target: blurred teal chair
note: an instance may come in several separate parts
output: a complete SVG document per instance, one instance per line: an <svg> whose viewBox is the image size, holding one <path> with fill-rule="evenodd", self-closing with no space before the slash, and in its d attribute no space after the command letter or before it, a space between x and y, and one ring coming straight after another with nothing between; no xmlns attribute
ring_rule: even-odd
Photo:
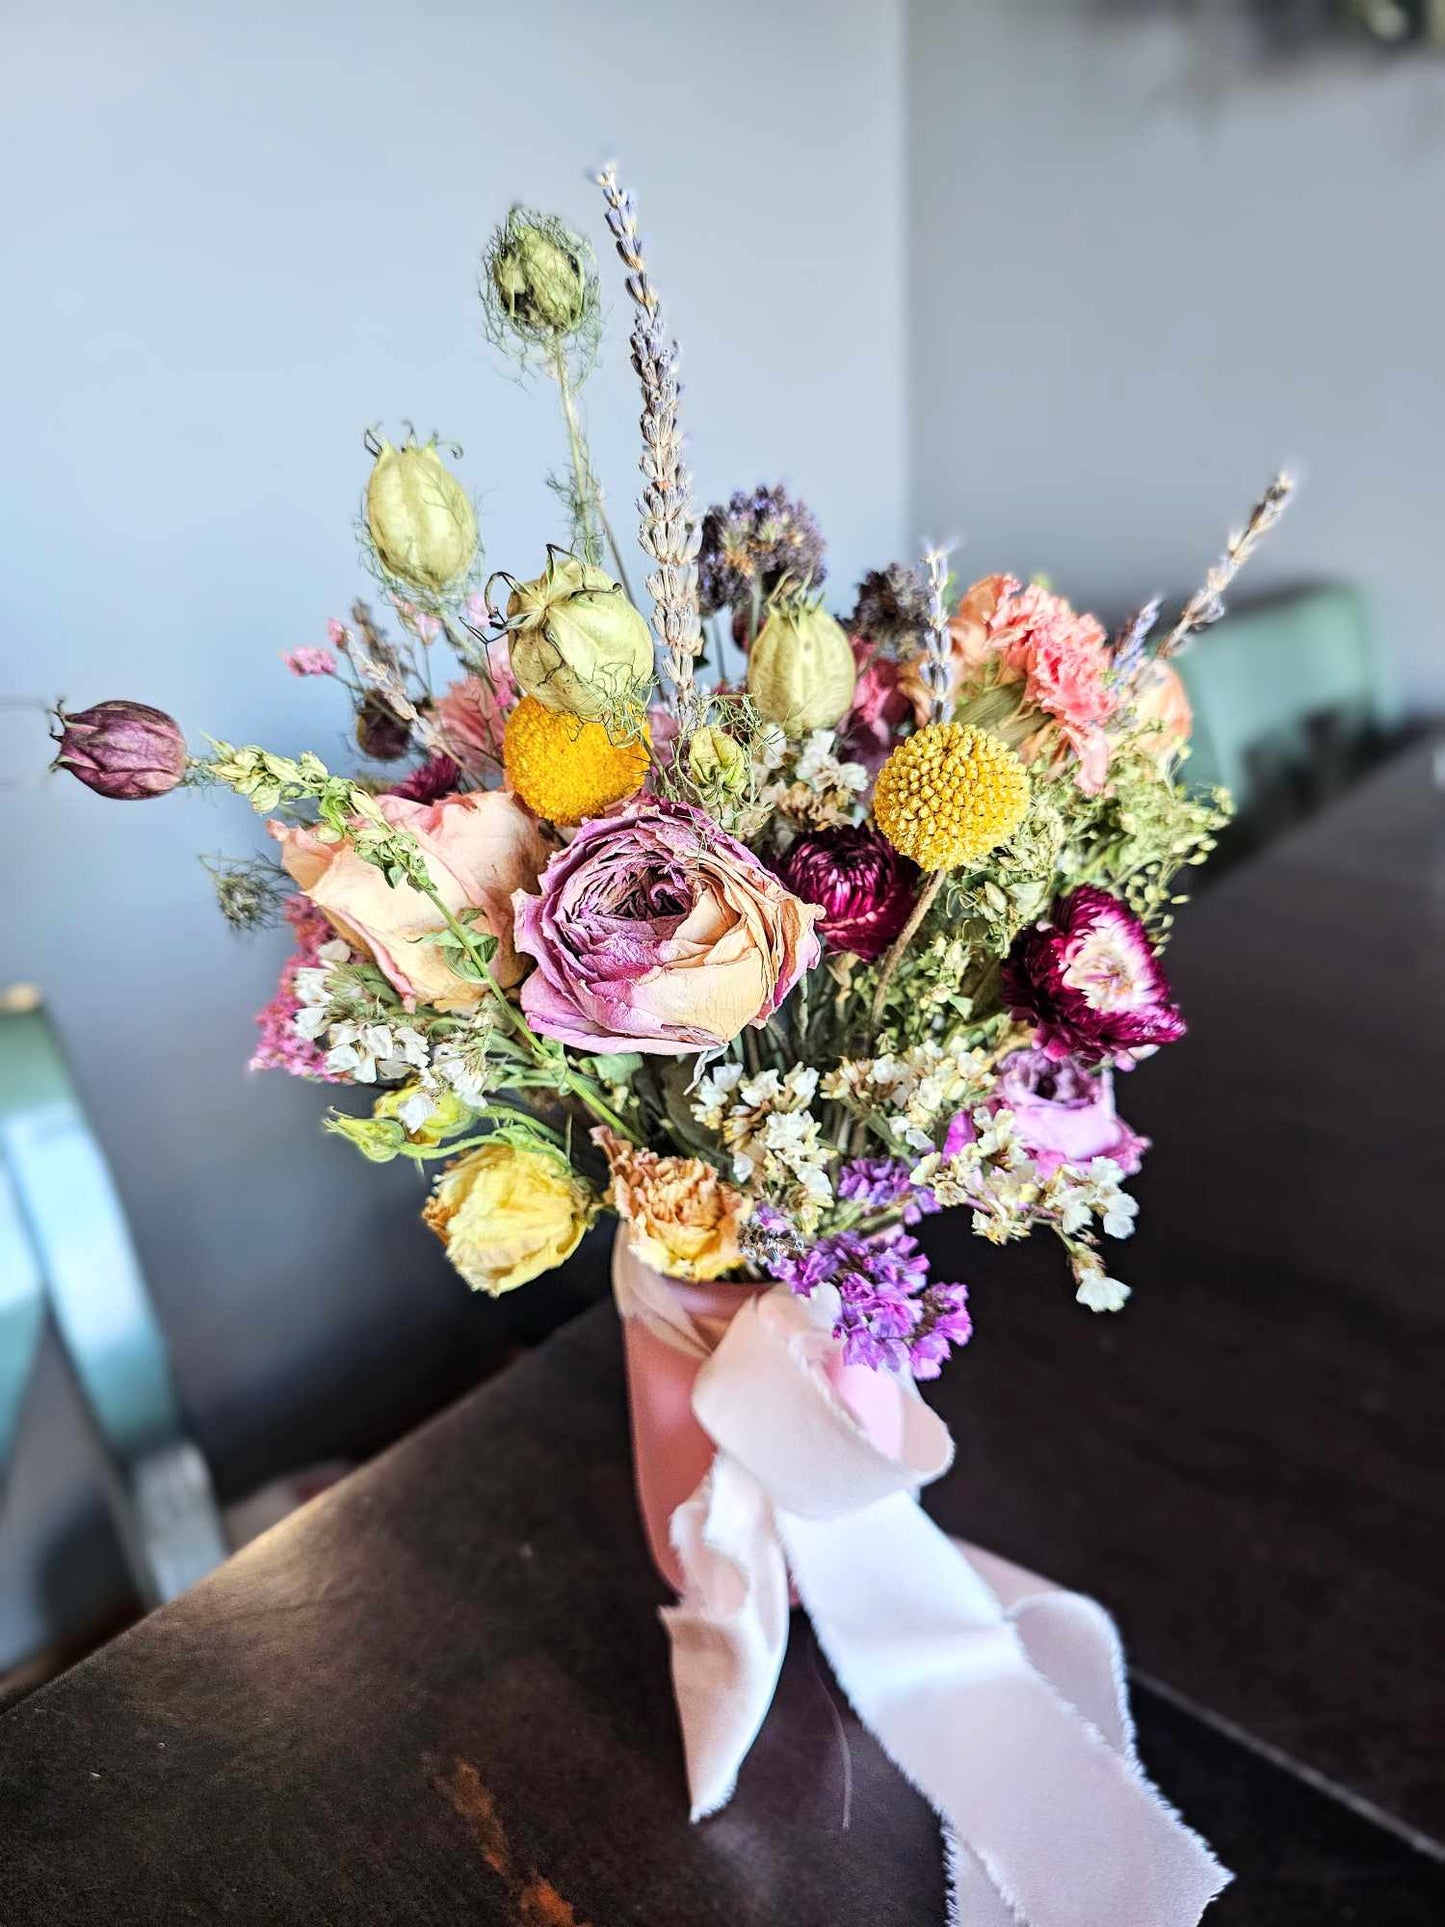
<svg viewBox="0 0 1445 1927"><path fill-rule="evenodd" d="M16 1445L23 1401L47 1314L52 1317L106 1451L111 1477L112 1507L138 1592L148 1607L177 1595L228 1555L205 1460L186 1432L163 1335L158 1325L109 1171L83 1112L53 1031L36 993L24 987L0 994L0 1483Z"/></svg>
<svg viewBox="0 0 1445 1927"><path fill-rule="evenodd" d="M1185 769L1190 785L1220 784L1229 789L1242 816L1263 806L1284 787L1310 801L1349 776L1396 721L1388 667L1379 647L1363 595L1350 587L1324 587L1302 591L1231 614L1216 628L1206 631L1178 663L1194 710L1193 751Z"/></svg>

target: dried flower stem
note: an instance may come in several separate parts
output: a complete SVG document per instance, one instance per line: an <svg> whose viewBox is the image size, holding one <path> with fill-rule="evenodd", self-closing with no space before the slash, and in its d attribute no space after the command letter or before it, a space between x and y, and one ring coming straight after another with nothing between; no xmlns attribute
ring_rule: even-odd
<svg viewBox="0 0 1445 1927"><path fill-rule="evenodd" d="M878 1025L892 978L908 947L936 898L946 873L940 869L931 872L906 922L886 954L874 994L870 1020L873 1027Z"/></svg>
<svg viewBox="0 0 1445 1927"><path fill-rule="evenodd" d="M683 708L690 698L702 634L695 561L702 531L693 511L690 477L682 461L682 439L678 424L678 349L666 336L659 299L647 273L631 194L620 188L614 168L606 167L595 177L608 206L607 222L627 275L626 285L636 311L631 337L632 360L643 389L641 468L645 484L640 501L640 546L658 565L645 584L654 601L653 627L667 658L675 708Z"/></svg>
<svg viewBox="0 0 1445 1927"><path fill-rule="evenodd" d="M1229 537L1225 553L1207 575L1204 585L1187 601L1175 626L1155 651L1156 659L1165 660L1178 653L1195 633L1219 620L1224 614L1223 594L1260 541L1279 522L1296 487L1290 475L1280 471L1255 506L1243 530Z"/></svg>

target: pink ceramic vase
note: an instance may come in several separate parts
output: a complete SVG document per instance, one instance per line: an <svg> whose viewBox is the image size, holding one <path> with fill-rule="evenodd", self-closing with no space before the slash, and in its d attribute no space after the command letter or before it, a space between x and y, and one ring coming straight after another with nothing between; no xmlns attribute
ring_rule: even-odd
<svg viewBox="0 0 1445 1927"><path fill-rule="evenodd" d="M678 1593L684 1588L669 1529L672 1512L695 1492L711 1465L715 1447L692 1411L692 1390L703 1361L676 1348L652 1332L641 1317L623 1320L635 1481L643 1523L653 1561L662 1577ZM881 1449L896 1455L902 1447L897 1401L885 1377L867 1367L844 1365L840 1350L824 1366L830 1384L861 1426ZM775 1287L765 1284L695 1283L669 1278L664 1283L706 1341L715 1347L738 1311L750 1300Z"/></svg>

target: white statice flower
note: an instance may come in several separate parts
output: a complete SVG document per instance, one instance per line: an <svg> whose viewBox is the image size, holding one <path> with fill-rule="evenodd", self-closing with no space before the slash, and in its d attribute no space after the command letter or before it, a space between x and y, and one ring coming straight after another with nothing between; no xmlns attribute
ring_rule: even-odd
<svg viewBox="0 0 1445 1927"><path fill-rule="evenodd" d="M1073 1252L1073 1266L1077 1285L1076 1301L1096 1313L1121 1311L1131 1294L1128 1286L1106 1274L1103 1263L1094 1252L1085 1248Z"/></svg>
<svg viewBox="0 0 1445 1927"><path fill-rule="evenodd" d="M505 1081L505 1073L488 1055L489 1028L436 1046L431 1060L433 1076L470 1108L479 1112L485 1110L487 1097Z"/></svg>
<svg viewBox="0 0 1445 1927"><path fill-rule="evenodd" d="M406 1079L413 1070L425 1070L430 1059L426 1039L413 1026L346 1021L332 1025L328 1034L329 1049L324 1064L330 1073L361 1083L394 1082Z"/></svg>
<svg viewBox="0 0 1445 1927"><path fill-rule="evenodd" d="M419 1132L431 1117L435 1107L434 1095L424 1082L419 1082L414 1089L407 1092L397 1104L396 1113L398 1119L409 1134Z"/></svg>
<svg viewBox="0 0 1445 1927"><path fill-rule="evenodd" d="M823 1096L840 1102L875 1125L882 1125L903 1149L921 1152L931 1149L939 1133L957 1113L979 1098L990 1086L991 1074L984 1056L971 1050L951 1051L934 1039L905 1050L871 1059L844 1059L823 1081Z"/></svg>
<svg viewBox="0 0 1445 1927"><path fill-rule="evenodd" d="M862 797L869 784L868 772L862 764L838 758L834 731L824 729L812 731L804 741L790 769L780 761L776 778L762 789L760 801L780 818L785 828L813 830L861 821Z"/></svg>
<svg viewBox="0 0 1445 1927"><path fill-rule="evenodd" d="M732 1105L737 1088L745 1074L744 1065L729 1062L718 1064L697 1081L692 1098L692 1112L704 1128L720 1134L724 1119Z"/></svg>
<svg viewBox="0 0 1445 1927"><path fill-rule="evenodd" d="M818 1090L819 1075L815 1067L799 1065L782 1074L774 1069L749 1074L738 1064L719 1065L699 1081L693 1096L693 1113L704 1127L718 1136L731 1155L734 1179L784 1203L805 1231L813 1228L833 1195L828 1168L832 1149L822 1137L820 1123L809 1108Z"/></svg>

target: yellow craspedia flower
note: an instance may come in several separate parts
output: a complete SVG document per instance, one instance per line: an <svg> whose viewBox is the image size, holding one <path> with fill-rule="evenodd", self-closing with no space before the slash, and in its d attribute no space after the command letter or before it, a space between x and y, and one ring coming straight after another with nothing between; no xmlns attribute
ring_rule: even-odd
<svg viewBox="0 0 1445 1927"><path fill-rule="evenodd" d="M945 723L926 725L894 749L878 775L873 802L875 822L895 848L927 870L944 870L980 860L1017 830L1029 806L1029 779L1019 758L1001 739L969 725Z"/></svg>
<svg viewBox="0 0 1445 1927"><path fill-rule="evenodd" d="M441 1175L423 1212L423 1219L443 1241L449 1259L469 1285L495 1296L521 1285L563 1262L574 1251L600 1206L595 1193L575 1176L563 1157L495 1138L456 1160Z"/></svg>
<svg viewBox="0 0 1445 1927"><path fill-rule="evenodd" d="M649 765L648 735L622 744L612 741L603 723L579 723L575 717L550 709L530 695L519 702L508 719L504 733L503 758L508 786L537 816L568 828L639 792Z"/></svg>

